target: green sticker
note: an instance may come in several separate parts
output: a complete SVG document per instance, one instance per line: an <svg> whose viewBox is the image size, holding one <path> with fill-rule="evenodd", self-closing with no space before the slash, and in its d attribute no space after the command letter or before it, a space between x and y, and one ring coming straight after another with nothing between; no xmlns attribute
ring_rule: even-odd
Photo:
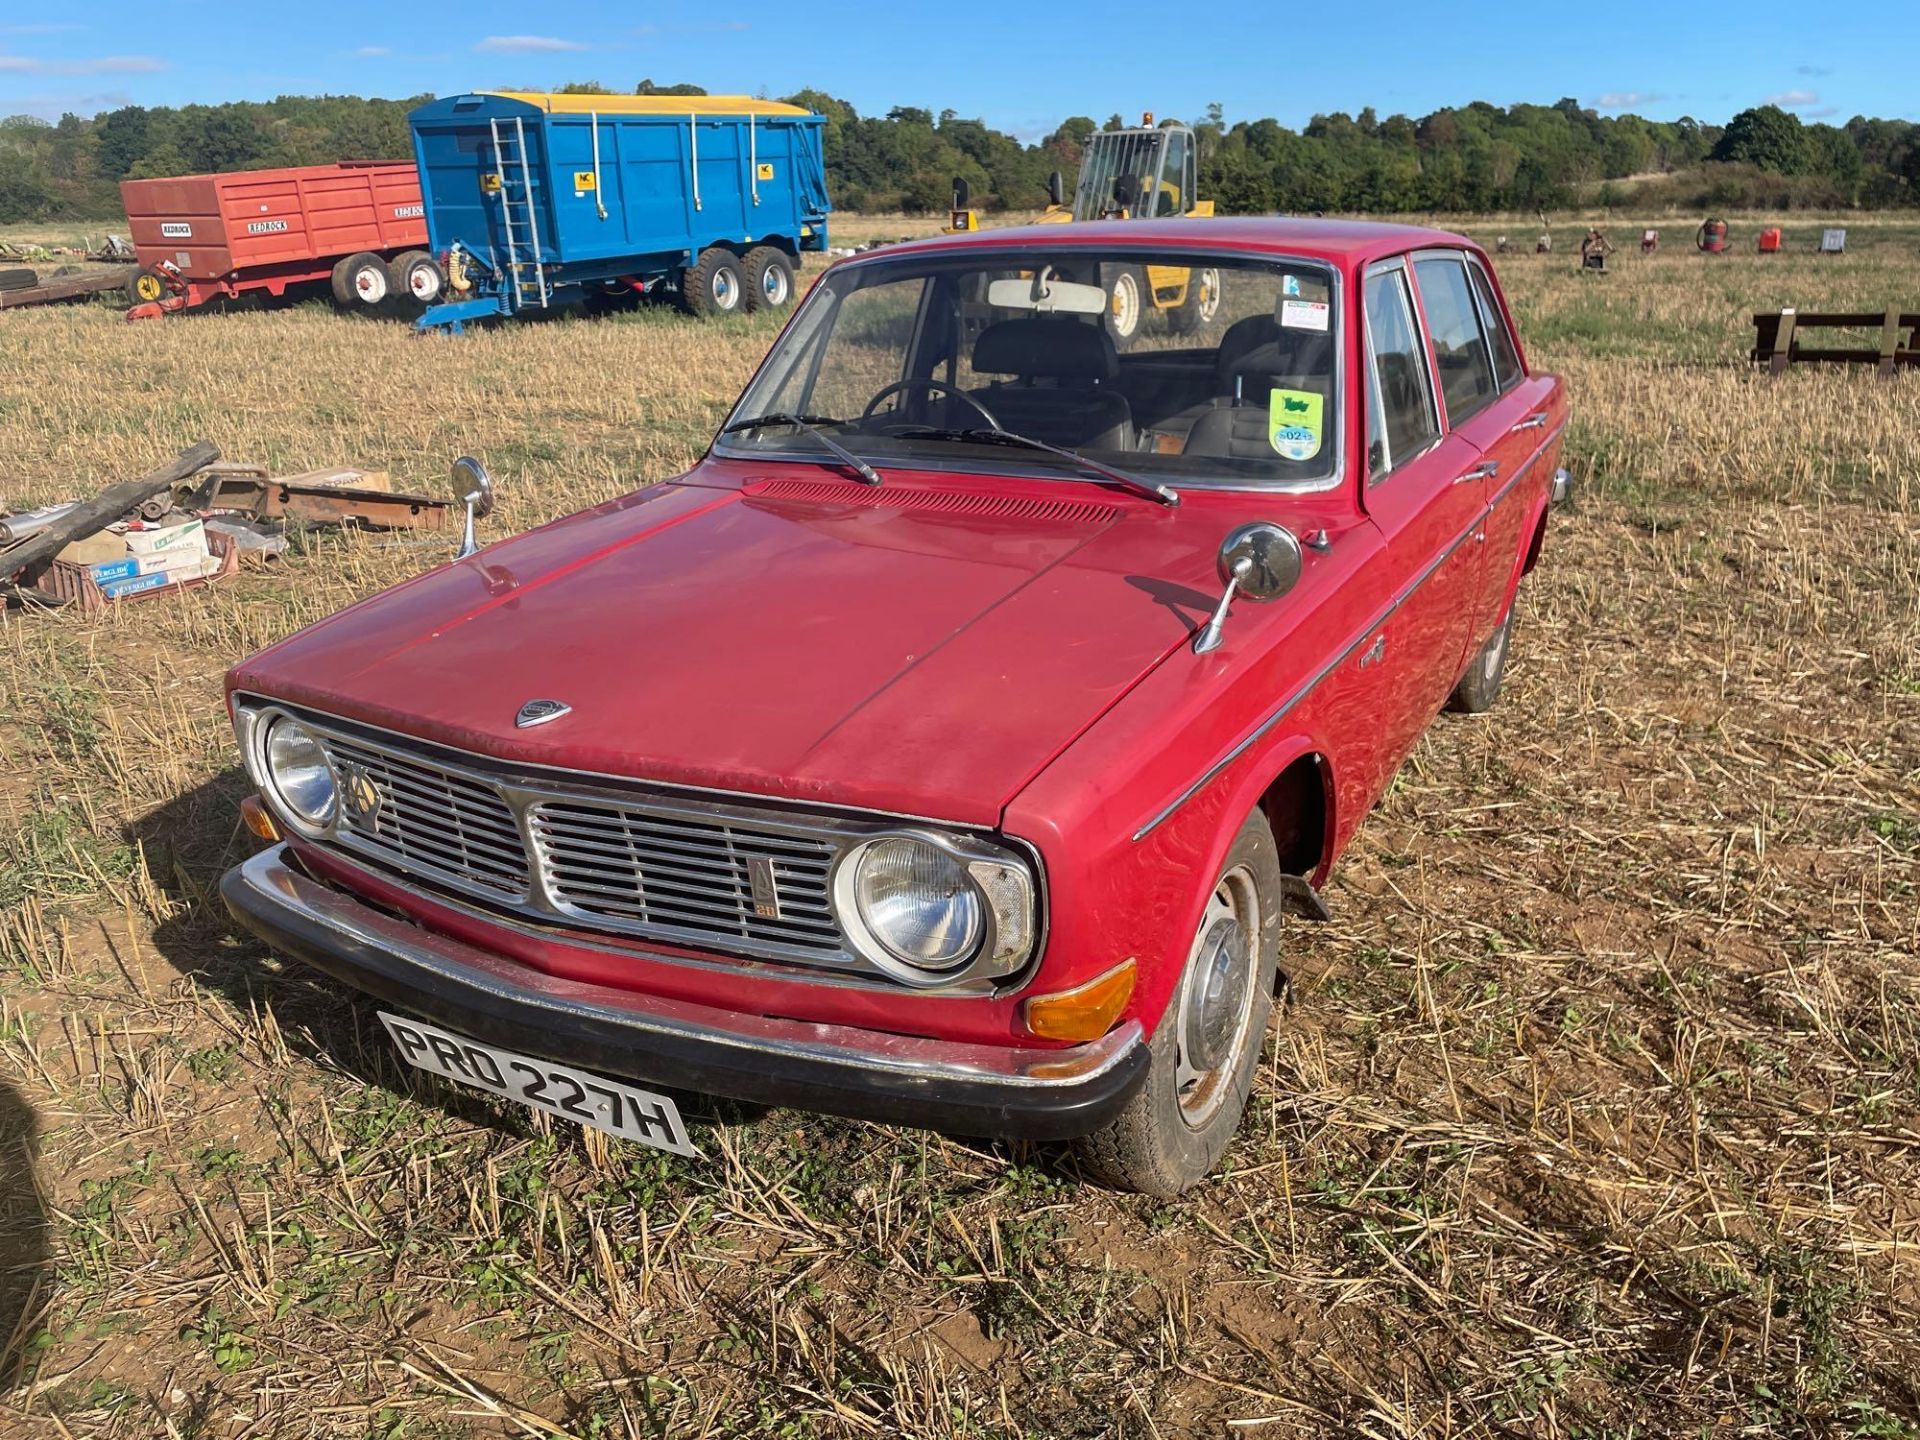
<svg viewBox="0 0 1920 1440"><path fill-rule="evenodd" d="M1319 453L1322 441L1323 397L1317 393L1275 388L1270 392L1269 441L1272 448L1284 458L1297 462L1311 460Z"/></svg>

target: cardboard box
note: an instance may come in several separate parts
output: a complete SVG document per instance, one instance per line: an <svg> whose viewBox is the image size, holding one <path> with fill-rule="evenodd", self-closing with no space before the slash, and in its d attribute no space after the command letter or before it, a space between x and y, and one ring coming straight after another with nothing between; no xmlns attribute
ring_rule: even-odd
<svg viewBox="0 0 1920 1440"><path fill-rule="evenodd" d="M119 559L90 565L86 568L97 583L128 579L136 576L178 572L202 567L211 552L187 544L150 555L126 555Z"/></svg>
<svg viewBox="0 0 1920 1440"><path fill-rule="evenodd" d="M77 565L87 566L124 559L128 552L123 534L111 529L107 529L71 542L58 553L57 559Z"/></svg>
<svg viewBox="0 0 1920 1440"><path fill-rule="evenodd" d="M337 467L307 472L297 475L275 477L277 483L318 488L371 490L386 493L393 493L389 473L384 470L370 470L351 467Z"/></svg>
<svg viewBox="0 0 1920 1440"><path fill-rule="evenodd" d="M191 581L209 578L221 568L222 560L208 554L188 565L165 570L133 575L121 578L95 581L102 596L108 599L118 599Z"/></svg>
<svg viewBox="0 0 1920 1440"><path fill-rule="evenodd" d="M197 518L175 524L141 529L128 529L123 536L127 553L137 556L150 555L182 548L191 549L203 557L211 553L207 543L203 522Z"/></svg>

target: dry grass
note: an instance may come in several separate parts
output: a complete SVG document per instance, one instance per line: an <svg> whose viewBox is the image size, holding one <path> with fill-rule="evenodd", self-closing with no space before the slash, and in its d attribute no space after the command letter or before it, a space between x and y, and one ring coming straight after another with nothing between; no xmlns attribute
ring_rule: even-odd
<svg viewBox="0 0 1920 1440"><path fill-rule="evenodd" d="M1911 228L1882 225L1843 260L1625 256L1606 280L1522 255L1501 266L1537 363L1569 374L1576 404L1569 460L1584 488L1524 597L1508 696L1486 719L1437 722L1331 887L1336 924L1289 937L1312 979L1276 1030L1231 1171L1176 1205L1086 1190L1049 1156L791 1113L706 1112L700 1165L534 1125L525 1114L403 1074L361 1006L231 934L209 887L245 846L217 678L232 658L438 557L434 550L317 537L278 573L107 616L0 619L0 1319L0 1429L28 1435L1577 1436L1920 1434L1920 526L1913 516L1920 378L1808 372L1770 383L1740 366L1750 309L1913 303ZM667 475L695 452L767 341L765 324L701 328L661 314L513 327L447 342L311 308L128 325L92 307L9 314L0 328L0 493L23 502L89 489L200 437L283 468L361 460L436 490L454 453L483 454L504 484L498 534Z"/></svg>

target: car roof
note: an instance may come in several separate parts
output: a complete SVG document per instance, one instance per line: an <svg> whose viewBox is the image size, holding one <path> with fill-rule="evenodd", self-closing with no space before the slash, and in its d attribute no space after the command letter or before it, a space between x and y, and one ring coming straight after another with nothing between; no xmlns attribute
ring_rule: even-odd
<svg viewBox="0 0 1920 1440"><path fill-rule="evenodd" d="M1110 245L1138 248L1243 251L1250 255L1287 254L1355 264L1428 246L1464 247L1478 251L1479 247L1464 236L1435 228L1323 217L1256 217L1174 218L1037 224L938 237L886 246L876 256L1008 246L1028 247Z"/></svg>

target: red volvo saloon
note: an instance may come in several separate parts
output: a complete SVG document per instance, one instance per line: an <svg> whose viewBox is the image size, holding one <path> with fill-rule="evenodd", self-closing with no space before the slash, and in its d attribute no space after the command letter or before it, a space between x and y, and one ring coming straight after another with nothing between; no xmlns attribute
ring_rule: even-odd
<svg viewBox="0 0 1920 1440"><path fill-rule="evenodd" d="M257 831L276 841L224 878L229 908L268 943L371 995L399 1052L417 1067L650 1144L696 1153L673 1092L703 1092L981 1135L1067 1140L1106 1182L1162 1195L1192 1187L1220 1161L1242 1117L1284 974L1283 915L1327 916L1319 890L1352 834L1436 712L1485 710L1500 691L1520 582L1540 557L1550 506L1565 497L1563 384L1530 369L1487 257L1472 241L1436 230L1331 221L1186 218L1002 230L886 247L830 268L786 327L702 459L687 473L456 559L292 636L236 666L228 686ZM1119 335L1113 298L1132 284L1183 288L1184 302ZM455 467L476 510L491 492L480 465Z"/></svg>

